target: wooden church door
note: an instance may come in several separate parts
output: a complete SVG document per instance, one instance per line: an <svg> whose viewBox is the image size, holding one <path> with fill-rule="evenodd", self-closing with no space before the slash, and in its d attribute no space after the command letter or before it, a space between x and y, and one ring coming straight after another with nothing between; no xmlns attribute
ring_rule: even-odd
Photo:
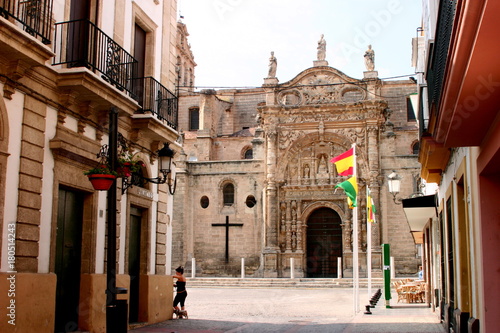
<svg viewBox="0 0 500 333"><path fill-rule="evenodd" d="M337 258L342 256L342 236L341 219L337 212L329 208L324 207L316 210L311 214L307 222L307 245L306 276L310 278L336 278L338 273L337 270Z"/></svg>

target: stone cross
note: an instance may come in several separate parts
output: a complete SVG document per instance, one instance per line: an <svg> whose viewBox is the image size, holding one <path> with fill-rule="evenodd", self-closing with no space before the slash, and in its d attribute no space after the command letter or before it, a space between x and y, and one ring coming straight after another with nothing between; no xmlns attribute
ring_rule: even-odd
<svg viewBox="0 0 500 333"><path fill-rule="evenodd" d="M243 226L243 224L241 223L229 223L229 216L226 216L226 222L224 223L213 223L212 226L219 227L225 227L226 229L226 234L225 232L226 237L225 244L225 262L228 263L229 261L229 227L234 226Z"/></svg>

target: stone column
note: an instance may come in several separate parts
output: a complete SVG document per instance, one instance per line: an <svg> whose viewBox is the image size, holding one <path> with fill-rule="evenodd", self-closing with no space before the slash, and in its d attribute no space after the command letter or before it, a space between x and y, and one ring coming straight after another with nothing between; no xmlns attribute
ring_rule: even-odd
<svg viewBox="0 0 500 333"><path fill-rule="evenodd" d="M266 204L265 221L265 248L263 252L264 260L263 266L264 268L264 277L278 277L278 251L279 253L277 226L279 222L279 204L277 194L277 190L275 178L277 144L277 133L274 127L267 132L267 158L266 162L267 166Z"/></svg>
<svg viewBox="0 0 500 333"><path fill-rule="evenodd" d="M296 252L303 252L303 239L305 232L305 225L302 220L301 218L302 214L302 202L298 200L297 205L297 248Z"/></svg>
<svg viewBox="0 0 500 333"><path fill-rule="evenodd" d="M287 252L291 252L292 248L292 236L291 223L292 225L291 216L291 208L290 204L291 204L288 200L286 203L286 251Z"/></svg>
<svg viewBox="0 0 500 333"><path fill-rule="evenodd" d="M291 223L292 243L292 249L294 252L297 248L297 242L298 238L297 233L297 221L296 206L296 202L295 200L291 202Z"/></svg>
<svg viewBox="0 0 500 333"><path fill-rule="evenodd" d="M255 135L253 140L251 141L252 145L253 153L253 159L255 159L259 160L264 159L265 154L264 145L265 142L263 138L264 132L262 128L258 127L255 131Z"/></svg>

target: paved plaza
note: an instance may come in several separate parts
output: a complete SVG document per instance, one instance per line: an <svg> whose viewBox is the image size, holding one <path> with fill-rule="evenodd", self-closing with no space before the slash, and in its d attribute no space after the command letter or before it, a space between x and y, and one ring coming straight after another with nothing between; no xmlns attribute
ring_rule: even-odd
<svg viewBox="0 0 500 333"><path fill-rule="evenodd" d="M366 289L360 289L359 297L360 311L354 315L353 300L353 290L349 288L254 288L213 287L209 288L189 288L186 304L189 315L189 319L174 319L162 323L132 330L137 333L208 333L231 332L293 333L326 332L330 333L341 332L351 333L356 332L392 332L396 333L411 332L445 332L437 314L425 305L396 303L395 294L391 302L392 308L386 308L382 297L370 315L363 313L370 297Z"/></svg>

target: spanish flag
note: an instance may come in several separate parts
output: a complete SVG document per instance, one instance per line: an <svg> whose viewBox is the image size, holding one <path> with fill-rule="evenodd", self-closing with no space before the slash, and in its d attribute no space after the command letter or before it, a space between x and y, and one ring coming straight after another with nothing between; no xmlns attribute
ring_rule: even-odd
<svg viewBox="0 0 500 333"><path fill-rule="evenodd" d="M376 208L374 204L374 202L369 189L367 189L367 220L372 223L375 222L375 218Z"/></svg>
<svg viewBox="0 0 500 333"><path fill-rule="evenodd" d="M352 208L356 207L356 200L358 189L356 178L357 177L352 177L347 180L343 182L336 185L335 188L342 188L345 192L347 196L349 207L349 208L353 209Z"/></svg>
<svg viewBox="0 0 500 333"><path fill-rule="evenodd" d="M331 163L335 163L338 175L344 176L348 176L353 175L354 159L354 149L352 148L338 156L334 157L330 160Z"/></svg>

